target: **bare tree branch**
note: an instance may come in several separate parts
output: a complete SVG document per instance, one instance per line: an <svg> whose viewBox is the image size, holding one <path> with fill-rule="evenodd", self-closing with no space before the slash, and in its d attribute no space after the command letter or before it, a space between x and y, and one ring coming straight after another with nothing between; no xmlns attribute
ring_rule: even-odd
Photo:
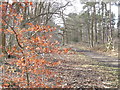
<svg viewBox="0 0 120 90"><path fill-rule="evenodd" d="M11 29L14 33L19 47L22 49L24 48L20 45L18 38L18 36L13 27L11 25L10 26L6 20L3 19L5 18L2 18L4 21Z"/></svg>
<svg viewBox="0 0 120 90"><path fill-rule="evenodd" d="M42 13L34 17L27 20L22 23L22 25L23 25L30 22L35 20L37 18L44 15L51 14L51 15L48 19L48 20L55 14L59 14L61 13L57 13L57 11L67 6L70 2L67 2L65 5L60 7L55 10L53 11L55 12L51 12L47 13L49 12L43 13Z"/></svg>

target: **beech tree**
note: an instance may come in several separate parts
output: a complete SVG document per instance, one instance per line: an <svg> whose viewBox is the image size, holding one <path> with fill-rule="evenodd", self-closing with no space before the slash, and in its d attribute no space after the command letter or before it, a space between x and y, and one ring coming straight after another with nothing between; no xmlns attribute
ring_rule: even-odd
<svg viewBox="0 0 120 90"><path fill-rule="evenodd" d="M41 88L42 87L59 87L61 80L54 76L54 72L53 72L48 68L59 64L60 64L60 60L54 61L54 56L53 58L52 54L56 54L67 53L69 49L66 49L60 50L60 47L58 46L59 42L56 40L52 40L56 28L48 25L46 25L51 16L47 16L52 14L52 15L56 13L61 7L54 12L49 12L50 4L49 2L48 5L47 12L41 13L38 16L36 9L38 9L39 5L40 4L34 4L36 5L34 14L35 14L34 17L28 16L31 15L29 9L35 8L33 6L33 2L14 2L11 4L8 2L1 2L0 9L2 10L0 10L2 14L1 18L2 26L0 30L2 37L2 43L1 47L2 51L0 56L2 59L3 63L2 67L1 65L3 76L2 74L2 78L3 84L2 82L2 87L22 87L24 88L29 87L27 88L37 87ZM42 15L46 15L45 25L40 25L39 26L38 21L33 22L31 21L37 18ZM51 86L47 83L46 82L53 77L55 84ZM11 42L12 38L16 42ZM8 43L7 41L8 38ZM10 47L8 46L11 45ZM7 66L4 65L9 65Z"/></svg>

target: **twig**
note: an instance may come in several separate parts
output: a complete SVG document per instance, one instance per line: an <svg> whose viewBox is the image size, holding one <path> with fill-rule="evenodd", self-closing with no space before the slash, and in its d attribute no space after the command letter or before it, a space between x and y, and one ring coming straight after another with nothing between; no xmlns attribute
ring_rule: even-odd
<svg viewBox="0 0 120 90"><path fill-rule="evenodd" d="M19 47L22 49L24 48L20 45L18 38L18 36L13 27L7 23L7 21L2 18L4 21L11 29L14 33Z"/></svg>

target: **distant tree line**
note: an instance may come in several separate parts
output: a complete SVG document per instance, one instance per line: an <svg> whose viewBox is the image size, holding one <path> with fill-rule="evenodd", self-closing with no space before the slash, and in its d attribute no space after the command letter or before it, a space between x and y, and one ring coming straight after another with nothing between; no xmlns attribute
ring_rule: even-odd
<svg viewBox="0 0 120 90"><path fill-rule="evenodd" d="M109 2L85 2L83 7L83 12L78 14L76 13L71 13L66 16L64 14L62 20L63 18L64 29L63 27L64 35L64 43L79 42L83 42L87 43L92 47L102 44L110 43L111 46L115 45L114 44L114 40L116 40L118 35L118 29L119 28L115 27L115 15L111 10L111 6L115 3ZM112 46L111 48L113 48Z"/></svg>

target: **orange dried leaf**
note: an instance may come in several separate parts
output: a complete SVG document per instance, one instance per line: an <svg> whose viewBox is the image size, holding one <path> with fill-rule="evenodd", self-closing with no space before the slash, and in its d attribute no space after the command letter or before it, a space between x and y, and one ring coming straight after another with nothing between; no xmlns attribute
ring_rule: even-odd
<svg viewBox="0 0 120 90"><path fill-rule="evenodd" d="M31 3L30 1L30 5L33 5L32 1Z"/></svg>
<svg viewBox="0 0 120 90"><path fill-rule="evenodd" d="M34 25L31 23L25 23L28 25Z"/></svg>
<svg viewBox="0 0 120 90"><path fill-rule="evenodd" d="M70 50L65 48L64 51L66 53Z"/></svg>
<svg viewBox="0 0 120 90"><path fill-rule="evenodd" d="M8 29L6 29L9 33L13 34L14 32Z"/></svg>
<svg viewBox="0 0 120 90"><path fill-rule="evenodd" d="M2 85L6 86L4 87L6 87L10 84L6 83Z"/></svg>
<svg viewBox="0 0 120 90"><path fill-rule="evenodd" d="M47 28L50 28L50 26L47 26Z"/></svg>
<svg viewBox="0 0 120 90"><path fill-rule="evenodd" d="M59 61L57 62L52 63L53 65L54 66L58 65L62 62Z"/></svg>

